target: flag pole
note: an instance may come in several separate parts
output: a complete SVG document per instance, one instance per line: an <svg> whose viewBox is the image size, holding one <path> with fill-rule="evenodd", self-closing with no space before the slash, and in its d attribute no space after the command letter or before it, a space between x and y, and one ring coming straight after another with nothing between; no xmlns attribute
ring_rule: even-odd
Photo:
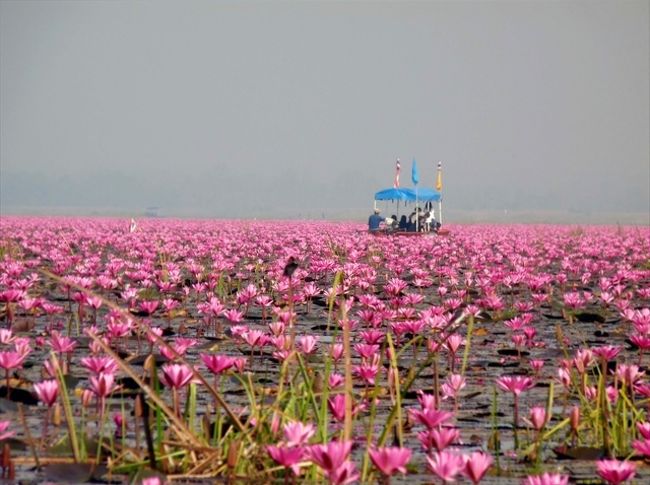
<svg viewBox="0 0 650 485"><path fill-rule="evenodd" d="M413 159L412 164L412 171L411 175L412 177L412 181L415 187L415 215L416 219L415 224L416 232L419 232L418 196L419 173L417 167L417 163L414 157Z"/></svg>
<svg viewBox="0 0 650 485"><path fill-rule="evenodd" d="M399 179L401 166L400 159L401 158L397 157L396 162L396 172L394 182L394 187L395 189L399 189ZM397 208L397 212L396 217L398 218L397 222L399 222L399 199L396 200Z"/></svg>
<svg viewBox="0 0 650 485"><path fill-rule="evenodd" d="M418 192L417 183L415 186L415 196L416 194L415 201L415 209L416 227L416 233L419 232L419 223L418 204Z"/></svg>
<svg viewBox="0 0 650 485"><path fill-rule="evenodd" d="M442 203L442 162L439 161L437 167L436 190L440 191L440 198L438 202L439 214L439 222L442 226L443 222Z"/></svg>

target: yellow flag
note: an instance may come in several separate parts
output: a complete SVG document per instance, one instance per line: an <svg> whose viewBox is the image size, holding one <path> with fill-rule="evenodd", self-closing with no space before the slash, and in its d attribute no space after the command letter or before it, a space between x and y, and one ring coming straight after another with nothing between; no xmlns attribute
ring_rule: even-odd
<svg viewBox="0 0 650 485"><path fill-rule="evenodd" d="M442 173L441 162L438 163L437 172L436 185L435 187L437 191L441 191L442 189Z"/></svg>

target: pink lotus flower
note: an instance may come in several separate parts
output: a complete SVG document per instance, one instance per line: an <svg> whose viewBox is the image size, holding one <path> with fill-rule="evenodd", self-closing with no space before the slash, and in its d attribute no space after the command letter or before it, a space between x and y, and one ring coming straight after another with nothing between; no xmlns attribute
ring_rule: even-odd
<svg viewBox="0 0 650 485"><path fill-rule="evenodd" d="M417 394L417 399L420 405L423 410L429 409L436 410L436 400L435 396L431 394L427 394L419 390Z"/></svg>
<svg viewBox="0 0 650 485"><path fill-rule="evenodd" d="M528 390L534 386L533 380L531 378L522 376L504 376L497 379L497 385L503 390L509 391L513 393L514 402L513 423L513 430L514 434L515 448L519 446L518 434L517 430L519 425L519 395L524 391Z"/></svg>
<svg viewBox="0 0 650 485"><path fill-rule="evenodd" d="M20 353L11 351L0 351L0 367L8 371L8 370L20 367L23 363L27 356L27 354Z"/></svg>
<svg viewBox="0 0 650 485"><path fill-rule="evenodd" d="M149 315L152 315L158 307L159 305L159 301L155 300L150 300L152 301L141 301L139 305L140 309L144 312Z"/></svg>
<svg viewBox="0 0 650 485"><path fill-rule="evenodd" d="M5 302L6 304L10 303L14 303L22 299L26 295L25 291L17 289L9 289L4 291L0 292L0 302Z"/></svg>
<svg viewBox="0 0 650 485"><path fill-rule="evenodd" d="M465 339L461 336L457 334L452 334L454 335L449 336L445 342L444 346L447 350L453 354L457 353L460 347L465 344Z"/></svg>
<svg viewBox="0 0 650 485"><path fill-rule="evenodd" d="M497 379L497 385L503 390L511 392L517 396L524 391L528 390L534 386L534 382L530 377L518 376L504 376Z"/></svg>
<svg viewBox="0 0 650 485"><path fill-rule="evenodd" d="M243 312L240 311L235 309L228 309L230 310L225 310L223 313L224 317L231 323L239 323L243 321L243 316L244 318Z"/></svg>
<svg viewBox="0 0 650 485"><path fill-rule="evenodd" d="M339 343L335 343L331 345L330 350L330 355L335 362L336 362L342 357L343 353L343 344Z"/></svg>
<svg viewBox="0 0 650 485"><path fill-rule="evenodd" d="M639 348L640 351L650 350L650 336L644 335L635 334L630 336L630 340L635 346Z"/></svg>
<svg viewBox="0 0 650 485"><path fill-rule="evenodd" d="M299 337L298 342L300 349L304 354L308 355L313 353L316 349L318 341L318 337L316 337L311 335L303 336Z"/></svg>
<svg viewBox="0 0 650 485"><path fill-rule="evenodd" d="M91 390L98 398L103 399L110 395L116 388L114 381L114 375L111 373L100 373L96 376L91 376L90 378Z"/></svg>
<svg viewBox="0 0 650 485"><path fill-rule="evenodd" d="M330 484L335 485L345 485L357 482L359 478L359 474L354 463L348 460L348 461L343 462L343 464L334 470L330 472L325 472L326 477L328 477Z"/></svg>
<svg viewBox="0 0 650 485"><path fill-rule="evenodd" d="M639 370L639 368L637 365L633 365L619 364L616 370L616 375L619 380L625 385L632 386L640 379L645 375L645 372Z"/></svg>
<svg viewBox="0 0 650 485"><path fill-rule="evenodd" d="M267 295L260 295L255 298L255 303L260 306L264 308L268 308L271 307L273 303L273 299Z"/></svg>
<svg viewBox="0 0 650 485"><path fill-rule="evenodd" d="M535 374L539 374L544 365L544 361L542 360L536 359L532 359L528 362L535 373Z"/></svg>
<svg viewBox="0 0 650 485"><path fill-rule="evenodd" d="M571 383L571 376L570 372L566 369L562 368L558 368L557 371L557 380L563 387L567 389L570 387Z"/></svg>
<svg viewBox="0 0 650 485"><path fill-rule="evenodd" d="M430 456L426 456L428 468L445 483L454 482L457 476L465 467L465 458L461 455L450 452L443 451L441 452L435 452Z"/></svg>
<svg viewBox="0 0 650 485"><path fill-rule="evenodd" d="M343 422L345 417L345 395L341 394L337 394L328 399L328 408L332 414L335 419L340 422ZM357 414L362 409L361 405L353 405L352 412L353 416Z"/></svg>
<svg viewBox="0 0 650 485"><path fill-rule="evenodd" d="M352 441L333 441L322 445L313 445L307 448L307 457L320 468L327 473L332 473L338 468L342 466L347 459L351 451L352 445Z"/></svg>
<svg viewBox="0 0 650 485"><path fill-rule="evenodd" d="M564 305L573 310L583 307L585 303L581 296L579 292L568 292L563 295Z"/></svg>
<svg viewBox="0 0 650 485"><path fill-rule="evenodd" d="M460 392L466 385L465 379L462 375L458 374L449 374L440 389L442 393L443 400L450 398L457 399Z"/></svg>
<svg viewBox="0 0 650 485"><path fill-rule="evenodd" d="M526 478L522 483L522 485L568 485L569 476L559 474L555 473L543 473L545 474L535 476L531 475Z"/></svg>
<svg viewBox="0 0 650 485"><path fill-rule="evenodd" d="M147 334L147 341L152 346L149 348L149 352L153 352L153 345L157 342L156 337L162 337L163 331L163 329L159 327L150 327L146 329L148 330Z"/></svg>
<svg viewBox="0 0 650 485"><path fill-rule="evenodd" d="M373 385L375 384L375 378L378 372L379 368L377 365L368 364L364 363L354 368L353 371L355 375L368 384Z"/></svg>
<svg viewBox="0 0 650 485"><path fill-rule="evenodd" d="M141 484L142 485L166 485L168 482L163 481L160 477L156 476L152 477L143 478Z"/></svg>
<svg viewBox="0 0 650 485"><path fill-rule="evenodd" d="M650 457L650 439L646 439L642 441L640 440L634 440L632 444L632 447L636 450L638 454L648 457Z"/></svg>
<svg viewBox="0 0 650 485"><path fill-rule="evenodd" d="M441 451L459 440L460 434L457 428L451 427L441 427L428 430L428 438L433 446L437 451Z"/></svg>
<svg viewBox="0 0 650 485"><path fill-rule="evenodd" d="M242 335L242 337L246 343L252 347L261 347L267 344L268 338L265 333L258 330L249 330Z"/></svg>
<svg viewBox="0 0 650 485"><path fill-rule="evenodd" d="M305 445L314 434L315 434L316 430L313 424L304 424L297 421L289 422L284 425L283 430L286 446L300 446Z"/></svg>
<svg viewBox="0 0 650 485"><path fill-rule="evenodd" d="M611 485L617 485L633 478L636 472L636 464L628 461L610 460L600 460L596 463L597 467L597 471L598 475Z"/></svg>
<svg viewBox="0 0 650 485"><path fill-rule="evenodd" d="M2 328L1 330L0 328L0 344L4 344L6 345L10 344L14 341L15 337L13 334L11 329L6 329Z"/></svg>
<svg viewBox="0 0 650 485"><path fill-rule="evenodd" d="M189 383L193 377L193 373L186 365L180 364L166 364L162 366L161 381L167 386L176 389L180 389Z"/></svg>
<svg viewBox="0 0 650 485"><path fill-rule="evenodd" d="M21 345L22 348L20 352L4 351L0 352L0 367L5 370L5 375L7 394L7 398L10 398L11 393L10 378L10 370L22 366L30 351L29 346Z"/></svg>
<svg viewBox="0 0 650 485"><path fill-rule="evenodd" d="M300 467L297 465L305 458L305 452L301 446L267 446L266 449L272 459L280 465L286 468L290 468L296 477L300 472Z"/></svg>
<svg viewBox="0 0 650 485"><path fill-rule="evenodd" d="M576 355L573 360L574 365L578 372L582 375L594 362L594 355L592 351L588 349L579 349L576 353Z"/></svg>
<svg viewBox="0 0 650 485"><path fill-rule="evenodd" d="M204 364L205 364L209 371L216 375L221 374L230 368L234 365L234 359L231 357L223 355L211 354L201 354L200 357Z"/></svg>
<svg viewBox="0 0 650 485"><path fill-rule="evenodd" d="M217 317L221 315L225 308L218 298L212 296L207 302L197 305L199 313L205 314L209 317Z"/></svg>
<svg viewBox="0 0 650 485"><path fill-rule="evenodd" d="M180 306L180 302L176 300L169 298L165 298L167 299L163 299L162 303L164 308L167 313L169 313Z"/></svg>
<svg viewBox="0 0 650 485"><path fill-rule="evenodd" d="M285 328L286 328L285 324L279 321L275 321L268 324L269 330L270 330L272 335L276 337L280 336L285 333Z"/></svg>
<svg viewBox="0 0 650 485"><path fill-rule="evenodd" d="M650 439L650 422L640 422L642 423L637 423L637 429L642 436L642 437L646 439Z"/></svg>
<svg viewBox="0 0 650 485"><path fill-rule="evenodd" d="M38 383L34 384L34 389L39 399L45 404L49 407L53 406L57 399L59 386L57 380L48 380Z"/></svg>
<svg viewBox="0 0 650 485"><path fill-rule="evenodd" d="M86 368L91 372L95 374L105 373L108 374L113 374L118 371L118 366L114 359L110 357L106 356L89 356L81 359L81 365Z"/></svg>
<svg viewBox="0 0 650 485"><path fill-rule="evenodd" d="M543 407L532 407L529 411L529 420L523 419L532 425L534 429L538 431L542 430L548 421L546 409Z"/></svg>
<svg viewBox="0 0 650 485"><path fill-rule="evenodd" d="M377 353L379 349L379 345L363 344L356 344L354 347L355 351L360 355L362 359L369 360L373 358Z"/></svg>
<svg viewBox="0 0 650 485"><path fill-rule="evenodd" d="M103 302L102 298L93 296L91 295L87 295L86 298L86 302L89 306L95 310L97 310L102 306Z"/></svg>
<svg viewBox="0 0 650 485"><path fill-rule="evenodd" d="M340 374L336 373L331 373L328 380L328 383L331 389L334 389L338 387L343 385L344 381L344 377Z"/></svg>
<svg viewBox="0 0 650 485"><path fill-rule="evenodd" d="M7 439L15 435L15 431L7 431L8 427L10 426L11 422L7 420L3 421L0 421L0 441Z"/></svg>
<svg viewBox="0 0 650 485"><path fill-rule="evenodd" d="M397 447L381 447L367 450L374 465L386 476L391 476L397 471L403 474L407 472L405 466L410 459L412 453L410 449Z"/></svg>
<svg viewBox="0 0 650 485"><path fill-rule="evenodd" d="M365 344L370 345L377 345L384 341L385 337L384 333L378 330L368 330L359 332L360 338L364 340Z"/></svg>
<svg viewBox="0 0 650 485"><path fill-rule="evenodd" d="M617 355L621 352L622 348L618 346L607 345L607 346L598 347L591 349L594 354L607 361L610 361L615 359Z"/></svg>
<svg viewBox="0 0 650 485"><path fill-rule="evenodd" d="M445 411L441 411L431 408L427 408L422 410L412 409L409 410L409 416L412 420L425 425L429 430L444 424L448 421L453 418L453 413Z"/></svg>
<svg viewBox="0 0 650 485"><path fill-rule="evenodd" d="M463 473L475 485L476 485L480 482L487 471L493 463L493 459L491 455L483 452L473 452L466 461Z"/></svg>
<svg viewBox="0 0 650 485"><path fill-rule="evenodd" d="M121 321L110 318L108 323L106 327L108 335L107 335L110 339L114 339L121 338L126 336L130 334L131 328L131 321Z"/></svg>
<svg viewBox="0 0 650 485"><path fill-rule="evenodd" d="M125 290L120 293L120 298L129 303L129 306L131 306L136 298L138 292L136 288L126 288Z"/></svg>
<svg viewBox="0 0 650 485"><path fill-rule="evenodd" d="M244 368L246 367L248 360L246 357L234 357L233 360L233 366L239 373L243 372Z"/></svg>
<svg viewBox="0 0 650 485"><path fill-rule="evenodd" d="M22 356L26 357L32 350L30 346L30 339L25 337L15 337L13 342L15 351Z"/></svg>

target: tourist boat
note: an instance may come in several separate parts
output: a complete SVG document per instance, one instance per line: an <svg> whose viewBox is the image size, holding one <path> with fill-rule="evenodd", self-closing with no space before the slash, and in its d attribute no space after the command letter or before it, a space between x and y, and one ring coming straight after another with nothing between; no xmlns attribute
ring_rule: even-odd
<svg viewBox="0 0 650 485"><path fill-rule="evenodd" d="M413 211L407 208L409 204L413 204L413 210L423 204L423 209L432 211L435 221L442 223L441 217L442 211L442 196L440 192L430 188L423 187L418 189L404 188L392 188L381 190L375 193L374 200L375 209L377 209L377 203L382 200L387 203L395 204L396 208L393 213L397 216L398 222L400 218L400 205L407 210L407 215ZM436 230L423 231L417 222L416 225L416 230L387 230L371 231L372 234L379 235L417 236L430 235L444 235L448 234L448 230L444 228L440 227ZM434 207L434 203L437 203L437 211Z"/></svg>

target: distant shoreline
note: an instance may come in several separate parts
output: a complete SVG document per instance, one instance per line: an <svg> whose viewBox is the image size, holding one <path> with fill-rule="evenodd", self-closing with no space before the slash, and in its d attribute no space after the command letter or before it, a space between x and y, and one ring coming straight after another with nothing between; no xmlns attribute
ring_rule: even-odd
<svg viewBox="0 0 650 485"><path fill-rule="evenodd" d="M535 224L587 224L602 225L617 224L650 226L650 212L610 212L548 211L522 210L518 211L492 210L449 210L445 209L443 213L443 222L447 224L479 224L483 223L512 224L528 223ZM197 219L279 220L346 221L365 223L371 209L356 208L346 209L313 209L300 212L287 208L277 208L264 214L251 212L227 214L202 210L180 209L176 210L161 208L156 217L164 218ZM144 209L139 209L84 207L35 207L23 206L7 207L1 206L0 216L87 217L146 218L153 217Z"/></svg>

